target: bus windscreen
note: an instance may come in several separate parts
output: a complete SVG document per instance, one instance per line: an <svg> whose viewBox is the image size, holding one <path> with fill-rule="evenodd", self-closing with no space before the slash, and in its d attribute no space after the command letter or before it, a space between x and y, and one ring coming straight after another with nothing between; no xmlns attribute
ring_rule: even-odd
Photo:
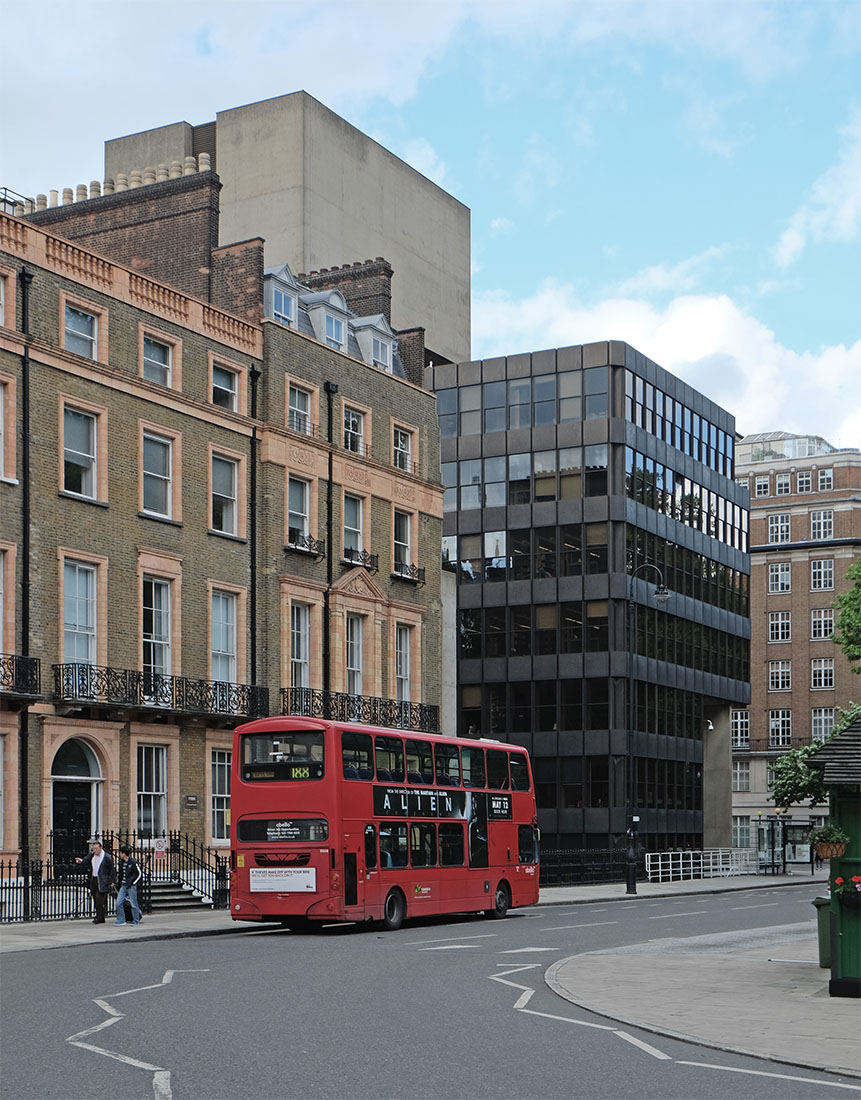
<svg viewBox="0 0 861 1100"><path fill-rule="evenodd" d="M286 730L242 735L241 740L241 758L242 778L248 781L302 781L320 779L324 776L324 732L319 730L298 731L294 730Z"/></svg>

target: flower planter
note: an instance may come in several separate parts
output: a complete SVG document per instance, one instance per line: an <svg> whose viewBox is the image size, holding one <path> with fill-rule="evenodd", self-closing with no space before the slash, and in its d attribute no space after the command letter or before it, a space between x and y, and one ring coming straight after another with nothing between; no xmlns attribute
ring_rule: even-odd
<svg viewBox="0 0 861 1100"><path fill-rule="evenodd" d="M837 896L838 904L843 907L851 909L861 909L861 893L854 889L847 890Z"/></svg>
<svg viewBox="0 0 861 1100"><path fill-rule="evenodd" d="M843 856L848 845L844 842L829 842L821 841L814 844L816 851L821 859L826 859L839 858Z"/></svg>

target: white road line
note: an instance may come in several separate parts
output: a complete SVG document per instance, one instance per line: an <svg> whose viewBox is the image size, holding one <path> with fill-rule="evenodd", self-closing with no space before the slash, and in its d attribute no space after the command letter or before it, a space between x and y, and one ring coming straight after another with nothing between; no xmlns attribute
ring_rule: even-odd
<svg viewBox="0 0 861 1100"><path fill-rule="evenodd" d="M512 967L508 970L502 972L503 975L519 972L540 967L543 964L537 963L525 963L518 966ZM507 962L497 962L496 966L511 966L511 964Z"/></svg>
<svg viewBox="0 0 861 1100"><path fill-rule="evenodd" d="M497 934L493 933L481 934L442 938L437 938L420 941L408 941L406 946L416 946L424 944L430 944L450 942L454 941L459 942L470 939L496 938Z"/></svg>
<svg viewBox="0 0 861 1100"><path fill-rule="evenodd" d="M169 1070L135 1059L130 1056L98 1047L82 1040L117 1023L127 1015L119 1011L109 1004L108 1000L132 994L161 988L172 983L175 973L199 973L208 972L208 967L178 971L166 970L160 982L111 994L93 999L94 1003L106 1013L108 1018L98 1024L83 1030L66 1039L70 1044L134 1067L154 1073L152 1081L154 1100L172 1100Z"/></svg>
<svg viewBox="0 0 861 1100"><path fill-rule="evenodd" d="M525 1014L529 1014L574 1025L612 1032L617 1031L613 1026L603 1025L577 1020L567 1017L558 1016L534 1010L525 1009L521 1009Z"/></svg>
<svg viewBox="0 0 861 1100"><path fill-rule="evenodd" d="M652 916L648 917L649 920L662 919L673 919L679 917L683 917L691 915L701 915L708 910L699 910L697 911L692 911L681 913L676 913Z"/></svg>
<svg viewBox="0 0 861 1100"><path fill-rule="evenodd" d="M806 1084L846 1089L857 1092L861 1092L861 1086L792 1075L773 1073L741 1068L689 1061L677 1060L675 1064L752 1075L806 1083Z"/></svg>
<svg viewBox="0 0 861 1100"><path fill-rule="evenodd" d="M622 1030L615 1030L616 1035L654 1057L661 1060L672 1060L670 1056L664 1053L652 1046Z"/></svg>
<svg viewBox="0 0 861 1100"><path fill-rule="evenodd" d="M522 1010L534 994L535 990L527 989L518 999L513 1006L515 1010Z"/></svg>
<svg viewBox="0 0 861 1100"><path fill-rule="evenodd" d="M616 921L607 921L603 922L597 922L548 927L541 930L543 932L558 930L562 930L613 925L619 922Z"/></svg>
<svg viewBox="0 0 861 1100"><path fill-rule="evenodd" d="M422 952L469 949L479 946L474 944L448 944L440 946L420 948Z"/></svg>
<svg viewBox="0 0 861 1100"><path fill-rule="evenodd" d="M535 953L555 951L559 948L549 947L525 947L518 949L511 949L504 951L500 951L501 954L516 954Z"/></svg>
<svg viewBox="0 0 861 1100"><path fill-rule="evenodd" d="M741 906L731 907L732 911L765 907L774 907L778 904L776 902L772 903L763 903ZM809 900L806 900L806 904L809 904Z"/></svg>

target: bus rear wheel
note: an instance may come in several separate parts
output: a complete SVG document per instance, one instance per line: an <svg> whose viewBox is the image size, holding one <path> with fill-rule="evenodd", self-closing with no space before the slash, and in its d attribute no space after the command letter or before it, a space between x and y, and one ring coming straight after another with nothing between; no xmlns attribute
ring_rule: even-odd
<svg viewBox="0 0 861 1100"><path fill-rule="evenodd" d="M494 908L485 910L485 914L490 918L497 919L501 919L506 916L511 904L511 892L508 885L505 881L501 881L497 884L495 896L495 904Z"/></svg>
<svg viewBox="0 0 861 1100"><path fill-rule="evenodd" d="M404 897L400 890L391 889L385 900L382 924L385 930L394 931L400 929L404 921L406 909Z"/></svg>

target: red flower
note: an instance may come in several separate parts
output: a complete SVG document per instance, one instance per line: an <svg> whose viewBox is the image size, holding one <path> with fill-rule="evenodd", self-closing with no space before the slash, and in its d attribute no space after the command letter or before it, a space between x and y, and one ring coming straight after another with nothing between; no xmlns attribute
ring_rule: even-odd
<svg viewBox="0 0 861 1100"><path fill-rule="evenodd" d="M845 880L841 877L843 876L839 876L834 879L835 886L836 885L843 885L844 881Z"/></svg>
<svg viewBox="0 0 861 1100"><path fill-rule="evenodd" d="M861 875L856 875L852 877L851 881L854 883L861 883Z"/></svg>

